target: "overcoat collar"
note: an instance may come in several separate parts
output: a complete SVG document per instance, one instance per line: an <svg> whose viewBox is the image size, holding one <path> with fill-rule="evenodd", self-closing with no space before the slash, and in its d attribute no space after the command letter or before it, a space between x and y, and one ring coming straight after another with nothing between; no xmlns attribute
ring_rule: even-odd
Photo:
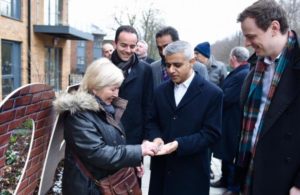
<svg viewBox="0 0 300 195"><path fill-rule="evenodd" d="M173 110L178 110L180 109L187 104L196 96L202 93L202 87L204 79L196 73L195 72L195 76L192 81L185 94L179 103L177 107L176 108L174 93L174 83L170 80L168 81L166 90L165 91L165 95L169 103Z"/></svg>

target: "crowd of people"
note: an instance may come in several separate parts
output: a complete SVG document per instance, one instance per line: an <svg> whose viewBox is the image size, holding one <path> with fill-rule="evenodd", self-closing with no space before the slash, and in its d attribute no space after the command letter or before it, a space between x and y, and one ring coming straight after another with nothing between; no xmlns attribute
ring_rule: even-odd
<svg viewBox="0 0 300 195"><path fill-rule="evenodd" d="M300 130L298 124L300 113L300 49L296 32L289 29L286 12L275 0L259 0L248 7L239 14L238 18L245 41L245 47L237 46L232 48L228 57L228 62L220 62L212 55L210 43L206 41L193 46L189 43L180 39L177 30L172 26L163 27L156 32L155 39L160 59L155 61L147 55L148 44L144 40L140 40L136 29L129 25L122 25L116 30L114 42L104 44L102 50L103 58L97 60L88 66L77 92L59 94L54 103L55 108L64 118L64 134L66 145L63 180L63 194L103 194L95 181L86 175L80 164L83 164L96 181L100 181L126 167L134 167L136 176L140 179L144 173L143 156L151 156L149 195L208 195L210 187L218 187L227 188L223 195L288 195L300 195L300 153L298 149L300 141ZM212 156L220 159L222 174L219 180L211 182L210 160ZM252 47L254 52L251 56L247 47Z"/></svg>

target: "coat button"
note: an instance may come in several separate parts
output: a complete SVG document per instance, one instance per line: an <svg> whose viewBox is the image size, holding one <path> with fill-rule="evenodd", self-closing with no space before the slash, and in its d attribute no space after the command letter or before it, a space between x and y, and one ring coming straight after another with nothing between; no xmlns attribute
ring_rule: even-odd
<svg viewBox="0 0 300 195"><path fill-rule="evenodd" d="M175 114L173 117L173 120L176 120L177 118L177 116Z"/></svg>

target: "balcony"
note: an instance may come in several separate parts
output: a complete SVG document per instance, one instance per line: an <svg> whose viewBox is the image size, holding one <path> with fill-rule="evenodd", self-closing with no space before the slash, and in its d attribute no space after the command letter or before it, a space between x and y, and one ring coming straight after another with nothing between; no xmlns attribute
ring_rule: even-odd
<svg viewBox="0 0 300 195"><path fill-rule="evenodd" d="M88 41L88 40L92 41L93 39L93 35L90 33L84 32L74 28L70 26L64 25L34 25L34 32L37 33L47 34L48 35L61 38L72 40L83 40Z"/></svg>

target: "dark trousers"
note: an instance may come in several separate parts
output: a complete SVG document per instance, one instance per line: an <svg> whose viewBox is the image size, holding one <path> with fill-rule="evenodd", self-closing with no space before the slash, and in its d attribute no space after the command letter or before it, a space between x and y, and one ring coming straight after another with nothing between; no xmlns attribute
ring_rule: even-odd
<svg viewBox="0 0 300 195"><path fill-rule="evenodd" d="M236 179L235 170L236 172L236 166L231 162L222 160L221 168L222 174L221 179L224 183L228 190L236 192L239 192L240 190L240 184L239 180Z"/></svg>

